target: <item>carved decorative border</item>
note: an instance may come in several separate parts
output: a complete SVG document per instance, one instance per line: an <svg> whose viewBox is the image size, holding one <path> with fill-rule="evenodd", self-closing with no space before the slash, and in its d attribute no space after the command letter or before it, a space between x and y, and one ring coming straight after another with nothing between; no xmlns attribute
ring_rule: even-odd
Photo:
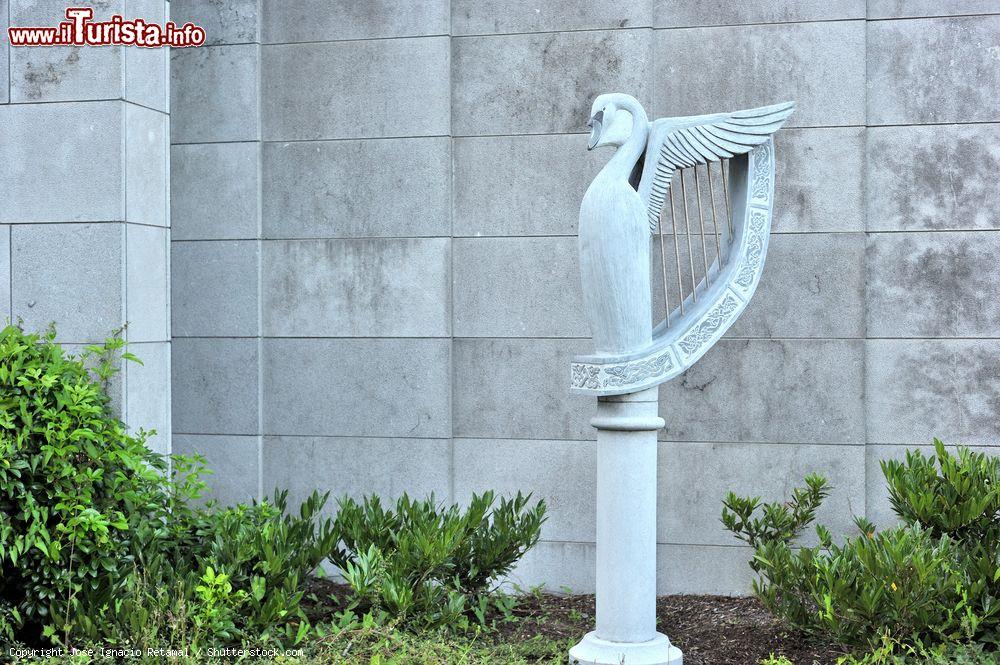
<svg viewBox="0 0 1000 665"><path fill-rule="evenodd" d="M684 358L698 354L699 350L709 345L728 328L728 324L735 318L734 313L738 314L743 302L727 290L724 297L709 310L702 319L680 338L676 343Z"/></svg>

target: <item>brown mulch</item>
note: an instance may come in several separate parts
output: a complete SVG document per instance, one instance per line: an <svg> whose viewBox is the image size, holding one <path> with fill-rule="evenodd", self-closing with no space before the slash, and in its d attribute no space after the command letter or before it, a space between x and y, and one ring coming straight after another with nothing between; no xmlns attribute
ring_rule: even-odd
<svg viewBox="0 0 1000 665"><path fill-rule="evenodd" d="M756 599L719 596L674 595L659 597L657 601L657 625L684 654L684 665L756 665L770 654L783 655L797 665L835 665L837 657L845 653L835 645L812 639L787 629L767 612ZM499 642L520 642L539 636L562 641L577 640L594 627L594 595L561 595L542 593L522 596L513 612L521 620L514 622L496 621ZM327 580L314 579L309 590L318 598L345 597L345 587ZM328 619L338 608L326 603L307 607L312 619Z"/></svg>

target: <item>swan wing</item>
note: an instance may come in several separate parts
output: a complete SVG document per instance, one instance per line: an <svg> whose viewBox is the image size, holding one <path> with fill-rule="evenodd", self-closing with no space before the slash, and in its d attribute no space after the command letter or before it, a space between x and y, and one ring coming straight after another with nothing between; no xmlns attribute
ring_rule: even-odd
<svg viewBox="0 0 1000 665"><path fill-rule="evenodd" d="M655 233L675 170L721 160L747 153L766 140L781 127L794 110L794 101L728 113L658 119L650 124L644 163L638 189L638 193L645 204L651 232Z"/></svg>

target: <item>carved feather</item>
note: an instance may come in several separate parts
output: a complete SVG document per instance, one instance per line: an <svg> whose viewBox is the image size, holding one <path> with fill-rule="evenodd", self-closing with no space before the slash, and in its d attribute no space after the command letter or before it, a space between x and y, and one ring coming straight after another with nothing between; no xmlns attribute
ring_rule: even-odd
<svg viewBox="0 0 1000 665"><path fill-rule="evenodd" d="M650 124L645 162L638 192L646 205L650 230L655 233L675 170L721 160L747 153L766 140L781 127L794 110L794 101L728 113L658 119Z"/></svg>

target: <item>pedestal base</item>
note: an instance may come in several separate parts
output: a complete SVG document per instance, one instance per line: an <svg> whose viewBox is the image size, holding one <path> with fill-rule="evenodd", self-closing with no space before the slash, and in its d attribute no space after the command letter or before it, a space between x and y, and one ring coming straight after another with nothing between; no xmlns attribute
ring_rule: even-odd
<svg viewBox="0 0 1000 665"><path fill-rule="evenodd" d="M653 640L635 643L613 642L598 638L595 632L590 632L575 646L569 652L569 665L683 665L683 654L678 648L673 646L665 635L658 633Z"/></svg>

